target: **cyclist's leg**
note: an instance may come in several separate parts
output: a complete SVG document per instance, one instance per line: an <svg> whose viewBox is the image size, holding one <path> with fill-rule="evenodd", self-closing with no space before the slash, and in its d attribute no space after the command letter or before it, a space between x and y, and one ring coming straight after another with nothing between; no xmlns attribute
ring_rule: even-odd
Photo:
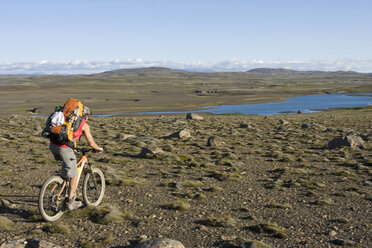
<svg viewBox="0 0 372 248"><path fill-rule="evenodd" d="M74 209L79 207L83 204L81 202L77 202L74 204L74 197L78 184L78 178L77 161L76 156L72 149L58 146L54 144L51 143L50 148L50 149L56 158L57 155L62 161L62 165L61 176L69 180L69 191L68 198L69 202L68 204L69 206L73 204L75 205L72 209Z"/></svg>
<svg viewBox="0 0 372 248"><path fill-rule="evenodd" d="M62 162L62 166L61 175L62 178L70 179L78 176L77 163L76 155L75 154L71 148L61 147L51 143L50 145L50 149L55 158L59 158Z"/></svg>

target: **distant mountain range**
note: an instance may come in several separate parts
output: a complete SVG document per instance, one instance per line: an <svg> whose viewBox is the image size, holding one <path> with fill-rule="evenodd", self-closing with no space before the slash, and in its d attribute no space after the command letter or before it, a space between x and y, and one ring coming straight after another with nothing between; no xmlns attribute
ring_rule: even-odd
<svg viewBox="0 0 372 248"><path fill-rule="evenodd" d="M179 76L186 75L209 74L218 73L218 74L225 73L246 73L254 75L260 75L287 76L324 76L328 75L331 76L362 75L366 75L370 76L372 73L362 73L351 71L300 71L288 69L280 68L258 68L247 71L237 71L233 72L229 71L224 72L222 71L202 71L204 70L196 71L184 70L176 69L172 69L164 67L145 67L141 68L121 69L106 71L101 73L87 74L83 74L87 76L110 77L131 77L135 76L158 75L175 75ZM37 74L0 74L0 78L13 77L42 76L51 76L64 75L68 76L70 74L46 74L41 73ZM78 75L77 73L72 75Z"/></svg>
<svg viewBox="0 0 372 248"><path fill-rule="evenodd" d="M297 75L305 76L308 75L315 75L334 74L360 74L360 73L352 71L336 71L332 72L326 71L299 71L288 69L280 68L276 69L268 68L258 68L247 71L249 73L261 74L268 75L288 75L286 76Z"/></svg>
<svg viewBox="0 0 372 248"><path fill-rule="evenodd" d="M128 76L153 75L157 75L168 74L166 75L174 74L179 75L193 73L188 71L159 67L146 67L142 68L124 69L122 69L108 71L101 73L95 74L93 75L110 76L119 77L124 76Z"/></svg>
<svg viewBox="0 0 372 248"><path fill-rule="evenodd" d="M120 77L126 76L133 76L156 75L187 75L201 73L224 73L222 72L199 72L180 70L161 67L144 67L146 68L122 69L107 71L102 73L94 74L93 75ZM363 74L367 73L361 73L350 71L337 71L333 72L325 71L299 71L288 69L280 68L276 69L270 68L258 68L243 72L235 72L238 73L244 73L266 75L291 76L301 76L328 75L326 74L333 75L342 75ZM233 72L226 72L229 73L235 73Z"/></svg>

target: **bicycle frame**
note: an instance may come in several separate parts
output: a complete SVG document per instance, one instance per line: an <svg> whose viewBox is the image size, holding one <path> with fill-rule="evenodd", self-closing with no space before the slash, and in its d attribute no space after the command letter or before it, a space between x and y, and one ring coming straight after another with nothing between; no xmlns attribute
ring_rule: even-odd
<svg viewBox="0 0 372 248"><path fill-rule="evenodd" d="M78 177L77 184L79 183L82 172L83 171L85 166L88 162L87 155L83 154L81 158L77 164L78 173Z"/></svg>
<svg viewBox="0 0 372 248"><path fill-rule="evenodd" d="M84 168L88 161L87 156L88 155L83 154L81 158L78 162L77 164L78 174L77 185L79 182L81 177L82 171L83 173ZM61 196L64 191L65 188L68 182L67 180L64 180L61 191L59 192L57 200L58 198L59 200ZM55 189L57 186L56 184L52 190L53 193Z"/></svg>

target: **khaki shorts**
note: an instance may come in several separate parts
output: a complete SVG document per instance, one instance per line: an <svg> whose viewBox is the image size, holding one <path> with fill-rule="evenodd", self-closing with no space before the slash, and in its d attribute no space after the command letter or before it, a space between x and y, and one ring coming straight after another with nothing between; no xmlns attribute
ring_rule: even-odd
<svg viewBox="0 0 372 248"><path fill-rule="evenodd" d="M72 178L78 176L77 164L77 160L74 151L70 148L61 147L54 144L50 143L50 150L54 156L56 160L62 160L62 164L61 177L66 178Z"/></svg>

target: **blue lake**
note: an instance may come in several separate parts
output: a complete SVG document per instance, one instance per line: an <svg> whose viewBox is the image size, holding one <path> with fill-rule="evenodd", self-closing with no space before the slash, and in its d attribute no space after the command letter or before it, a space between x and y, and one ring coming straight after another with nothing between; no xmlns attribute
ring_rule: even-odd
<svg viewBox="0 0 372 248"><path fill-rule="evenodd" d="M358 95L346 94L332 94L291 97L287 99L287 101L282 102L262 103L258 104L236 105L204 106L202 110L186 111L149 112L127 113L123 113L103 115L95 115L100 117L132 114L162 114L183 113L187 113L191 112L196 113L229 114L235 113L251 115L273 115L293 113L300 111L303 113L312 113L331 108L358 107L372 105L372 93L363 93ZM362 95L371 95L371 97L367 96L359 96Z"/></svg>

